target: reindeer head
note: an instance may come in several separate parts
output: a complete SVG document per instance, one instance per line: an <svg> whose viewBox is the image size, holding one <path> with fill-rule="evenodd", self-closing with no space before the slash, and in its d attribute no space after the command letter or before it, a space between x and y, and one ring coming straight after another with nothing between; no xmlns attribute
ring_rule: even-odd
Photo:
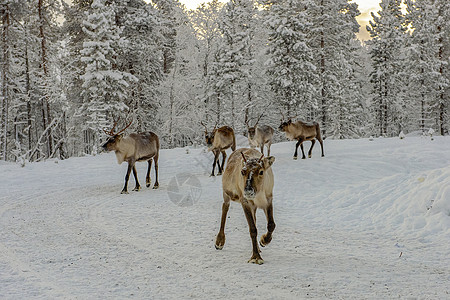
<svg viewBox="0 0 450 300"><path fill-rule="evenodd" d="M252 127L248 127L248 137L253 140L255 136L256 130L256 126Z"/></svg>
<svg viewBox="0 0 450 300"><path fill-rule="evenodd" d="M278 129L283 132L286 131L287 128L292 122L291 118L289 119L286 121L285 122L282 118L281 123Z"/></svg>
<svg viewBox="0 0 450 300"><path fill-rule="evenodd" d="M102 145L102 148L107 151L111 151L117 149L117 146L123 136L122 134L118 134L113 136L108 137L107 141Z"/></svg>
<svg viewBox="0 0 450 300"><path fill-rule="evenodd" d="M207 126L203 124L203 122L200 123L205 127L204 137L205 135L205 141L208 147L212 146L214 139L215 134L217 125L217 122L214 128L211 132L208 132Z"/></svg>
<svg viewBox="0 0 450 300"><path fill-rule="evenodd" d="M131 125L132 121L125 127L121 130L114 134L114 130L117 124L117 121L114 121L114 124L111 130L108 131L104 129L103 131L109 136L107 140L102 146L103 150L109 151L116 150L118 144L121 140L123 136L122 132L124 131Z"/></svg>
<svg viewBox="0 0 450 300"><path fill-rule="evenodd" d="M254 125L252 126L249 125L249 121L247 121L245 122L247 127L248 135L248 136L250 139L254 139L254 138L256 131L257 126L259 122L259 121L263 115L262 113L258 118Z"/></svg>
<svg viewBox="0 0 450 300"><path fill-rule="evenodd" d="M264 177L267 169L272 165L275 160L275 157L271 156L263 158L263 154L260 158L253 158L247 159L243 153L241 152L243 158L242 163L241 176L245 183L244 186L244 198L249 200L253 200L258 193L264 189Z"/></svg>

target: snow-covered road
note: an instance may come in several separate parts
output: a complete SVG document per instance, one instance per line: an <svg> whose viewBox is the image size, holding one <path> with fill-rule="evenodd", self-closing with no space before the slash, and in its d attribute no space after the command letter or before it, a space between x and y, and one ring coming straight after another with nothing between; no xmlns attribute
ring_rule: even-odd
<svg viewBox="0 0 450 300"><path fill-rule="evenodd" d="M325 157L321 158L317 146L311 159L292 161L294 142L273 144L275 182L274 211L276 226L272 243L263 249L261 255L266 262L261 266L246 263L251 253L251 243L245 218L240 205L232 202L226 228L227 241L222 251L215 250L213 243L219 227L221 208L221 178L209 177L213 154L203 152L201 148L162 150L160 161L160 186L159 190L145 189L125 195L120 194L127 165L117 166L114 154L29 164L22 168L18 165L2 163L0 169L0 299L211 299L302 299L306 298L371 299L395 298L450 299L450 137L436 137L434 141L419 136L402 139L325 140ZM265 217L261 210L257 215L259 235L265 232ZM145 180L145 164L137 164L141 185ZM130 180L130 191L135 183Z"/></svg>

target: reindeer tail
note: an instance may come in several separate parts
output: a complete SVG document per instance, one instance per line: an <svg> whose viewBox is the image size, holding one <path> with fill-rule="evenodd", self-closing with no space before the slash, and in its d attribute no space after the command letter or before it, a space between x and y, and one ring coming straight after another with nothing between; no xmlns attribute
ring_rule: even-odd
<svg viewBox="0 0 450 300"><path fill-rule="evenodd" d="M320 142L320 140L324 140L326 138L322 139L320 125L319 127L319 123L317 123L315 124L316 130L316 137Z"/></svg>

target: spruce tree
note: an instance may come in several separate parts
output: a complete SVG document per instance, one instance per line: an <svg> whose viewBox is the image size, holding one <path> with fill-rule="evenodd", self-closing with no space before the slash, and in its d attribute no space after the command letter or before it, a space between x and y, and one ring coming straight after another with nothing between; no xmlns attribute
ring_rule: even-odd
<svg viewBox="0 0 450 300"><path fill-rule="evenodd" d="M318 108L315 113L321 123L323 135L339 138L355 136L361 117L361 91L358 82L359 78L355 77L356 59L358 52L358 47L356 42L356 33L360 30L356 18L360 13L356 4L345 0L314 0L306 7L308 14L308 19L312 25L308 31L307 43L314 53L314 60L318 82L316 86L317 92L315 97L318 101Z"/></svg>
<svg viewBox="0 0 450 300"><path fill-rule="evenodd" d="M248 97L251 87L249 86L251 75L251 67L254 62L254 56L251 50L255 28L255 19L257 11L255 6L253 0L231 0L224 7L221 21L219 27L223 36L221 47L217 57L215 68L218 74L216 86L220 90L221 100L223 107L223 115L228 124L233 127L242 126L244 113L242 111L242 107L248 104ZM247 101L245 101L240 95L247 95Z"/></svg>
<svg viewBox="0 0 450 300"><path fill-rule="evenodd" d="M402 95L404 83L403 79L404 59L402 50L405 40L405 21L400 8L401 0L383 0L380 4L381 9L378 14L372 13L373 22L372 20L367 27L372 39L368 43L374 71L371 73L371 81L373 85L373 96L372 108L375 119L376 134L383 136L397 136L405 124L402 119L402 102L404 98Z"/></svg>
<svg viewBox="0 0 450 300"><path fill-rule="evenodd" d="M265 23L269 30L268 44L267 49L268 56L267 67L267 73L268 81L274 93L276 104L275 109L280 110L285 117L290 117L298 115L304 118L308 116L313 109L317 108L317 103L314 96L316 92L315 85L318 79L312 51L306 42L308 27L310 26L306 10L309 1L303 2L291 0L278 0L265 3L268 8Z"/></svg>
<svg viewBox="0 0 450 300"><path fill-rule="evenodd" d="M114 13L111 6L106 6L103 0L94 0L90 10L87 14L82 27L83 31L86 35L86 39L83 43L83 49L79 52L82 55L81 60L85 66L83 75L81 77L83 81L82 89L83 104L80 108L78 114L84 122L82 122L86 145L86 151L90 152L95 150L95 146L99 141L99 129L110 125L108 121L111 117L125 116L129 108L124 102L129 91L130 82L138 81L136 77L129 73L118 70L116 58L120 49L121 43L125 42L120 35L122 30L114 24Z"/></svg>

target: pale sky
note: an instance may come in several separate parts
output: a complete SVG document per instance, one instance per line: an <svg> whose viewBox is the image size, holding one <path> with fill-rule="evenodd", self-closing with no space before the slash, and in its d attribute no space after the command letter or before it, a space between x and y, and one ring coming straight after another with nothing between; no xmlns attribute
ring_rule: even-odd
<svg viewBox="0 0 450 300"><path fill-rule="evenodd" d="M379 4L381 0L352 0L359 5L359 10L361 11L361 15L357 19L361 26L359 35L360 39L367 40L369 36L365 28L369 21L371 17L370 12L374 11L375 12L380 9ZM199 4L205 2L209 2L206 0L180 0L181 3L185 4L188 9L195 9ZM222 2L226 2L226 0L221 0Z"/></svg>

